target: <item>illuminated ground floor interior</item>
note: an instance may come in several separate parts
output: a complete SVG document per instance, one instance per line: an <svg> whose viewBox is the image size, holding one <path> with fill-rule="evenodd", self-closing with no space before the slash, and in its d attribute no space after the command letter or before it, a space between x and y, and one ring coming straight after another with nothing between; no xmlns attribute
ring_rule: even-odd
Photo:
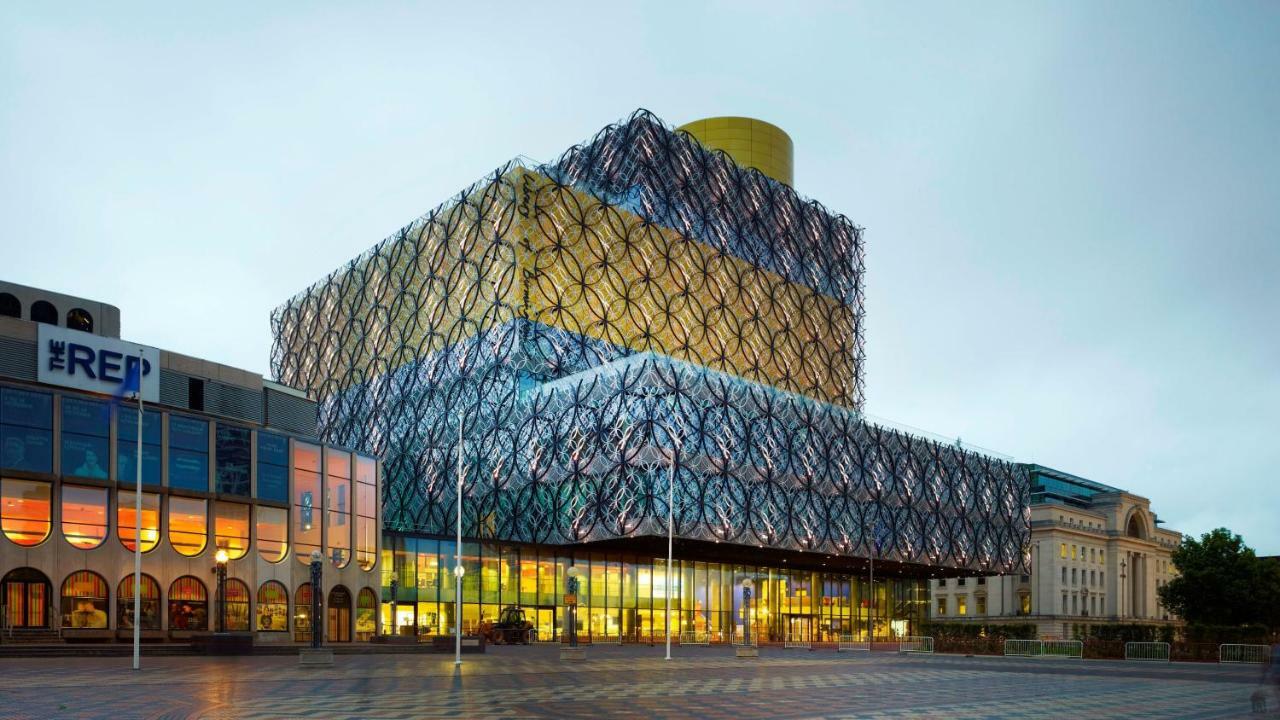
<svg viewBox="0 0 1280 720"><path fill-rule="evenodd" d="M818 555L801 568L794 557L762 566L705 551L692 555L684 549L677 552L668 582L665 557L655 557L652 543L628 553L625 544L599 550L591 546L562 547L463 542L462 550L462 630L474 634L482 622L495 620L503 606L521 606L542 640L557 638L566 630L566 580L571 565L581 569L577 596L579 637L596 642L643 642L665 636L668 596L673 633L694 633L697 639L723 643L743 636L747 615L744 611L742 579L750 577L754 584L750 606L750 627L758 642L808 641L833 642L844 636L865 640L870 629L876 640L913 634L927 618L928 588L925 578L893 576L891 568L876 565L873 586L866 573L841 570L829 573ZM381 616L383 632L417 636L446 635L454 632L456 587L453 573L456 549L452 540L390 534L384 537Z"/></svg>

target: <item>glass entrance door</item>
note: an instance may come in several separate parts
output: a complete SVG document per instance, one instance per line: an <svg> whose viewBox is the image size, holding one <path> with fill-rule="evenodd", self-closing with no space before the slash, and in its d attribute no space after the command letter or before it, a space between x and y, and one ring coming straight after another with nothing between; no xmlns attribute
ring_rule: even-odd
<svg viewBox="0 0 1280 720"><path fill-rule="evenodd" d="M5 625L11 628L49 628L49 585L47 580L9 577L4 581ZM21 571L14 571L11 576Z"/></svg>
<svg viewBox="0 0 1280 720"><path fill-rule="evenodd" d="M786 639L790 641L812 641L812 616L807 616L789 615L786 619L787 636Z"/></svg>
<svg viewBox="0 0 1280 720"><path fill-rule="evenodd" d="M541 641L554 641L558 639L555 630L554 620L555 618L555 607L537 607L534 611L532 620L536 630L537 639Z"/></svg>

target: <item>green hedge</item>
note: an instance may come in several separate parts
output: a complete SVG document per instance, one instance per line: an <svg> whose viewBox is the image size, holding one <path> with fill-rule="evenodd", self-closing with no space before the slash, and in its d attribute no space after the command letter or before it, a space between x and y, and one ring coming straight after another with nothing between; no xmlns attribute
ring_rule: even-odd
<svg viewBox="0 0 1280 720"><path fill-rule="evenodd" d="M1034 639L1038 637L1037 625L1030 623L990 624L945 622L930 622L921 624L921 635L932 637L936 640L943 639L957 640L962 639L975 639L980 637L993 638L998 640L1009 639Z"/></svg>
<svg viewBox="0 0 1280 720"><path fill-rule="evenodd" d="M1266 626L1260 625L1226 626L1218 625L1188 625L1183 629L1183 634L1186 641L1196 643L1235 644L1270 644L1276 640L1275 636Z"/></svg>
<svg viewBox="0 0 1280 720"><path fill-rule="evenodd" d="M1131 642L1173 642L1175 638L1175 628L1171 625L1149 625L1133 623L1134 624L1105 624L1092 626L1087 639L1106 641Z"/></svg>

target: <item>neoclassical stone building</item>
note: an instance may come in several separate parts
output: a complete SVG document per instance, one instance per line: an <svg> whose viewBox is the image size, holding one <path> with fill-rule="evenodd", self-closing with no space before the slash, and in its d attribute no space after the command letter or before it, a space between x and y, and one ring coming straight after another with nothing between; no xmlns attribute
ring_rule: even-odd
<svg viewBox="0 0 1280 720"><path fill-rule="evenodd" d="M1047 467L1027 465L1032 481L1031 532L1031 574L931 580L930 618L938 621L1036 623L1042 636L1072 637L1094 625L1109 623L1166 623L1178 621L1158 600L1157 589L1177 575L1170 557L1182 534L1162 527L1147 498Z"/></svg>

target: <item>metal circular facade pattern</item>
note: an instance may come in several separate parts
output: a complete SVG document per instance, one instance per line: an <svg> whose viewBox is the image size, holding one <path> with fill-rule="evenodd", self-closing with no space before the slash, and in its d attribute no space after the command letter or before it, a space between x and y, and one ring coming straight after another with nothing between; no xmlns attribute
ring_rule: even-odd
<svg viewBox="0 0 1280 720"><path fill-rule="evenodd" d="M273 313L273 372L281 382L307 390L320 401L322 439L385 457L384 516L388 529L450 535L454 520L459 422L463 433L463 525L468 537L555 544L665 534L668 474L675 470L674 519L679 537L996 572L1025 569L1029 526L1029 481L1024 469L1003 459L869 422L863 416L863 232L843 217L639 111L548 165L507 164L290 300Z"/></svg>

